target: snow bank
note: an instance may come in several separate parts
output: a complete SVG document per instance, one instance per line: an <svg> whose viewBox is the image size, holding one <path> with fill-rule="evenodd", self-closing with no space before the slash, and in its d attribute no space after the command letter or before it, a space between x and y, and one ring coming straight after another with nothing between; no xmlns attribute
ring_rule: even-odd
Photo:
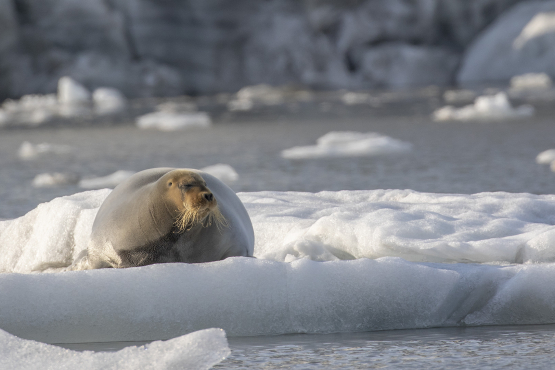
<svg viewBox="0 0 555 370"><path fill-rule="evenodd" d="M107 176L100 177L90 178L80 180L78 184L80 188L87 189L94 189L109 188L113 188L123 181L127 179L136 173L133 171L119 170Z"/></svg>
<svg viewBox="0 0 555 370"><path fill-rule="evenodd" d="M214 165L208 166L199 170L206 172L224 182L229 184L238 180L239 176L233 167L227 164L216 164Z"/></svg>
<svg viewBox="0 0 555 370"><path fill-rule="evenodd" d="M365 133L345 131L347 132L330 132L318 139L316 146L303 146L290 148L282 151L280 155L284 158L294 159L351 156L370 156L392 154L403 153L411 150L412 146L411 144L380 134L371 132Z"/></svg>
<svg viewBox="0 0 555 370"><path fill-rule="evenodd" d="M138 117L136 121L137 126L142 129L158 129L164 131L172 131L196 127L197 128L206 128L211 126L211 120L209 115L205 112L170 112L160 111L151 113Z"/></svg>
<svg viewBox="0 0 555 370"><path fill-rule="evenodd" d="M55 154L64 154L69 153L74 149L70 146L46 143L37 144L33 144L25 140L21 145L18 151L18 155L20 159L27 160L35 159L41 155L50 153Z"/></svg>
<svg viewBox="0 0 555 370"><path fill-rule="evenodd" d="M534 114L534 108L529 105L523 105L516 108L513 108L504 92L500 92L495 95L489 96L481 96L477 98L473 104L460 108L456 108L452 106L446 106L437 110L433 114L434 121L441 121L456 120L460 121L477 120L486 120L515 119L529 117Z"/></svg>
<svg viewBox="0 0 555 370"><path fill-rule="evenodd" d="M163 342L158 341L139 347L128 347L117 352L101 352L97 353L89 351L78 352L51 345L18 338L0 329L0 367L4 369L18 370L53 369L59 370L68 369L76 369L87 370L100 369L105 370L112 369L116 370L135 369L208 369L228 356L230 352L224 333L221 329L206 329Z"/></svg>
<svg viewBox="0 0 555 370"><path fill-rule="evenodd" d="M30 271L56 270L70 264L86 246L96 212L110 190L98 190L55 199L17 219L0 222L0 271L9 273L0 274L0 328L19 336L51 343L61 342L111 341L167 339L205 328L220 327L229 335L266 335L288 333L314 333L470 325L542 324L555 322L555 286L544 283L555 279L555 195L484 193L469 195L420 193L408 190L349 191L312 193L278 192L239 193L252 219L256 240L254 258L233 258L206 264L165 264L119 270L109 269L41 274Z"/></svg>

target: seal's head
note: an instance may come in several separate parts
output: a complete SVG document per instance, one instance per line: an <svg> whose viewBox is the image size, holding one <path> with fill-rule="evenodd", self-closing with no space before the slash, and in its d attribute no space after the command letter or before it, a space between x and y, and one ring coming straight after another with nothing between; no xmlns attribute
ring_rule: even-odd
<svg viewBox="0 0 555 370"><path fill-rule="evenodd" d="M198 224L206 227L214 223L219 227L226 225L226 221L219 210L216 199L212 193L208 188L203 178L198 174L194 172L186 170L172 170L158 180L158 186L164 189L169 206L174 206L175 209L169 209L170 212L176 214L174 224L180 233L188 230Z"/></svg>

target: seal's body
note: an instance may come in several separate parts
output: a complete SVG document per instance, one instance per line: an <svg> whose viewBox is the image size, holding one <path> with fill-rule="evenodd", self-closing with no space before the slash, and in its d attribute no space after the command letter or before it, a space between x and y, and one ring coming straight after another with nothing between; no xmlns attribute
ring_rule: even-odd
<svg viewBox="0 0 555 370"><path fill-rule="evenodd" d="M254 233L250 219L242 203L233 191L218 179L201 171L189 169L156 168L137 173L117 186L104 201L95 218L88 247L69 269L77 270L110 267L128 267L141 266L155 263L176 262L196 263L221 260L231 256L252 256L254 247Z"/></svg>

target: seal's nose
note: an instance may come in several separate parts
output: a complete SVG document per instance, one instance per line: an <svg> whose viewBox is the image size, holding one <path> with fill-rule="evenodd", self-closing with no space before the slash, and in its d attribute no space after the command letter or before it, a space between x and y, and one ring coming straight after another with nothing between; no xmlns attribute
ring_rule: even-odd
<svg viewBox="0 0 555 370"><path fill-rule="evenodd" d="M207 201L212 201L213 199L213 194L211 193L204 193L203 196Z"/></svg>

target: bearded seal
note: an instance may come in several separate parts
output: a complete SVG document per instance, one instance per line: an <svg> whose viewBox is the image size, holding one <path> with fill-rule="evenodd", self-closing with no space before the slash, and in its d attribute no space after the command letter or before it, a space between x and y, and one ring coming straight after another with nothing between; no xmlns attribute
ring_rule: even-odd
<svg viewBox="0 0 555 370"><path fill-rule="evenodd" d="M221 260L233 256L243 256L252 257L254 246L254 231L246 209L235 193L227 186L215 177L201 171L192 169L154 168L137 173L115 187L102 204L93 223L91 237L88 246L68 270L79 270L111 267L118 268L142 266L157 263L179 262L196 263Z"/></svg>

